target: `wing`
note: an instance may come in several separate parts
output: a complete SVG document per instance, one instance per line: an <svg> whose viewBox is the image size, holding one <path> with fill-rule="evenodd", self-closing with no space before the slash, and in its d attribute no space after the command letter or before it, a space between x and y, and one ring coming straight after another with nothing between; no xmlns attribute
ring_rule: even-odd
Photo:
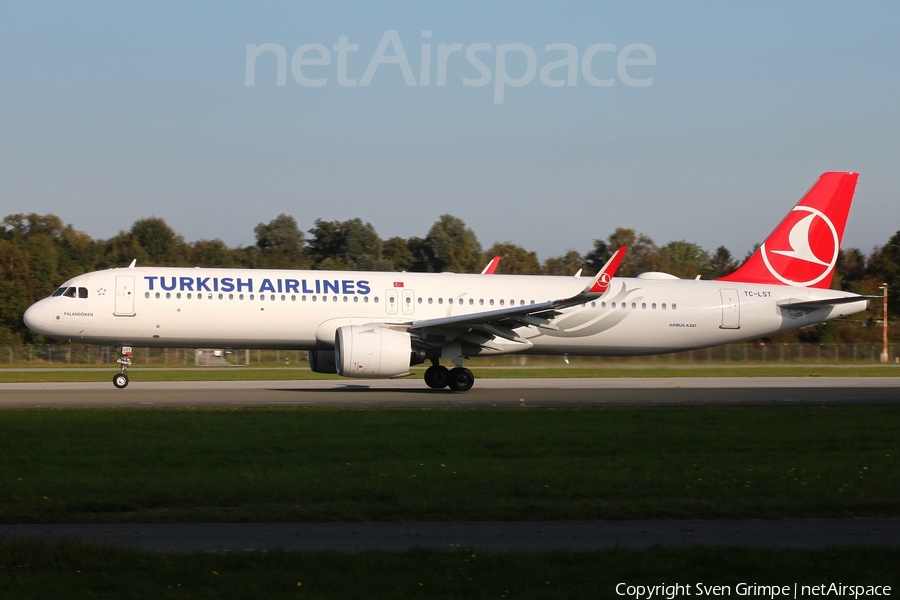
<svg viewBox="0 0 900 600"><path fill-rule="evenodd" d="M557 329L552 321L563 309L595 300L604 295L609 288L610 281L628 248L622 247L616 251L599 272L581 292L570 297L555 300L503 309L444 317L413 322L408 327L409 333L418 334L421 343L430 345L429 338L436 343L454 340L458 338L470 344L485 346L497 338L513 342L522 340L513 329L524 326L532 326L553 330Z"/></svg>

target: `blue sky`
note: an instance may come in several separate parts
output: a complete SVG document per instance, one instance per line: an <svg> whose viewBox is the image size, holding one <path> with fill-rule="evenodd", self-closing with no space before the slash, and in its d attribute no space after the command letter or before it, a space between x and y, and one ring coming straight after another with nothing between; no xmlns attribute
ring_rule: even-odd
<svg viewBox="0 0 900 600"><path fill-rule="evenodd" d="M231 3L31 2L0 5L0 213L53 213L95 237L110 237L143 216L160 216L189 240L220 238L230 245L253 243L253 226L285 212L307 230L316 218L342 220L359 217L372 223L382 237L424 235L441 213L457 215L476 231L483 245L510 240L538 252L542 259L573 249L584 252L619 226L636 228L661 244L678 238L694 241L711 250L722 244L740 256L763 239L823 170L855 170L862 174L843 245L869 250L899 230L900 45L895 42L900 5L886 2L631 3L611 7L595 2L427 2L341 3L277 2ZM535 52L536 71L566 54L545 52L547 44L570 44L578 51L575 86L547 87L536 74L524 87L503 86L503 103L495 103L498 45L523 44ZM396 31L417 85L408 87L398 64L380 64L368 86L344 87L337 82L337 42L343 35L360 49L347 55L347 77L360 79L388 31ZM307 77L328 79L322 87L304 87L292 76L291 57L304 44L322 44L330 53L331 65L300 67ZM626 74L653 84L630 87L618 76L617 57L629 44L645 44L655 55L655 65L628 66ZM285 86L278 86L275 53L257 58L255 85L246 86L247 44L283 46L287 59ZM464 54L474 43L491 45L478 55L491 72L490 84L474 87L462 84L480 75ZM601 88L587 82L580 60L594 44L613 44L615 52L598 51L591 65L593 76L614 81ZM459 44L464 50L448 57L446 86L435 85L438 45ZM512 79L526 75L526 54L510 49L505 70ZM431 46L430 86L421 86L421 45ZM564 67L551 73L554 80L567 77Z"/></svg>

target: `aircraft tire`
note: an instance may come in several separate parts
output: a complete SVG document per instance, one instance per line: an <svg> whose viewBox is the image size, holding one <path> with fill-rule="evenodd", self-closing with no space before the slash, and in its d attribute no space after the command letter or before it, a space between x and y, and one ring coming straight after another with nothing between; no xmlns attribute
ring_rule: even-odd
<svg viewBox="0 0 900 600"><path fill-rule="evenodd" d="M462 367L451 369L449 375L449 386L451 390L458 392L465 392L472 388L474 381L474 376L470 370Z"/></svg>
<svg viewBox="0 0 900 600"><path fill-rule="evenodd" d="M450 372L446 367L439 365L433 365L427 369L424 375L424 379L427 386L433 389L441 389L447 387L450 381Z"/></svg>
<svg viewBox="0 0 900 600"><path fill-rule="evenodd" d="M127 374L123 373L118 373L114 375L112 382L114 386L119 389L123 389L128 385L129 381Z"/></svg>

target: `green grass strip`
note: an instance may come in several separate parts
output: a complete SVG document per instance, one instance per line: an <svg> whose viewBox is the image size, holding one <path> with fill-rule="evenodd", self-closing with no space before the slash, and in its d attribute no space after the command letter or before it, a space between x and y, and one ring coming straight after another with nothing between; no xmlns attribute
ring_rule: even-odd
<svg viewBox="0 0 900 600"><path fill-rule="evenodd" d="M713 407L550 409L154 409L8 410L0 412L0 522L162 522L620 519L641 518L744 518L900 516L900 413L894 407L841 406L837 407Z"/></svg>
<svg viewBox="0 0 900 600"><path fill-rule="evenodd" d="M900 377L900 367L890 366L768 366L762 365L724 366L714 367L614 367L592 368L573 367L519 368L472 368L476 378L644 378L721 377ZM157 367L142 368L138 366L128 372L133 381L247 381L270 380L324 380L349 381L338 376L314 373L305 368L255 368L249 369L238 367L169 369ZM81 370L58 370L49 367L42 369L17 371L0 369L0 383L53 382L109 382L116 371L114 367L103 369L92 368ZM415 369L411 378L422 379L424 369Z"/></svg>
<svg viewBox="0 0 900 600"><path fill-rule="evenodd" d="M0 542L0 593L5 600L32 598L202 599L239 598L330 598L370 600L405 598L452 599L552 599L617 598L616 585L688 584L692 597L699 595L697 584L729 586L731 597L739 596L739 584L786 585L813 585L830 584L890 586L894 596L900 584L900 548L842 548L818 551L709 548L627 550L621 549L585 553L557 552L544 554L416 551L394 554L375 552L355 554L285 552L164 554L68 543Z"/></svg>

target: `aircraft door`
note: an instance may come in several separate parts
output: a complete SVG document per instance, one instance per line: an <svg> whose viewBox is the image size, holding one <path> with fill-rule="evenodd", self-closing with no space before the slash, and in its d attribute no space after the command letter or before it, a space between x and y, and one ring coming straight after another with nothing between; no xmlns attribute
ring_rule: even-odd
<svg viewBox="0 0 900 600"><path fill-rule="evenodd" d="M720 327L722 329L740 329L740 304L737 290L731 289L721 289L720 293L722 305L722 321Z"/></svg>
<svg viewBox="0 0 900 600"><path fill-rule="evenodd" d="M388 289L385 293L385 305L387 314L394 315L398 313L398 294L396 289Z"/></svg>
<svg viewBox="0 0 900 600"><path fill-rule="evenodd" d="M415 306L415 295L413 290L404 289L402 293L402 310L403 314L410 315L414 314Z"/></svg>
<svg viewBox="0 0 900 600"><path fill-rule="evenodd" d="M120 275L116 277L115 300L115 310L114 314L118 316L129 316L134 314L134 282L135 278L132 276L124 276Z"/></svg>

